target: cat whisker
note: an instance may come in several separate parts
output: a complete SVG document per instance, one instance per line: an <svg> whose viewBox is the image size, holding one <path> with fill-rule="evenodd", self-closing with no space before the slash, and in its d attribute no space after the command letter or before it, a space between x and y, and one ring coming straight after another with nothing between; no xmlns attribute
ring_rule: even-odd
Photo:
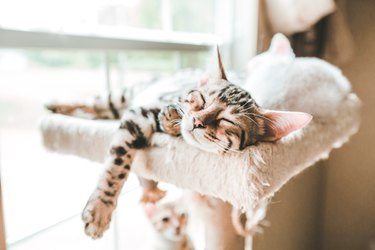
<svg viewBox="0 0 375 250"><path fill-rule="evenodd" d="M171 122L174 127L177 126L181 125L181 120L179 119L178 119L171 121Z"/></svg>
<svg viewBox="0 0 375 250"><path fill-rule="evenodd" d="M185 112L181 104L179 103L174 104L176 105L177 110L181 115L185 114Z"/></svg>
<svg viewBox="0 0 375 250"><path fill-rule="evenodd" d="M239 153L242 152L242 151L230 148L227 146L219 144L215 142L217 145L221 145L223 148L224 149L228 151Z"/></svg>
<svg viewBox="0 0 375 250"><path fill-rule="evenodd" d="M170 122L175 124L180 123L181 123L181 119L173 119L175 120L171 120Z"/></svg>
<svg viewBox="0 0 375 250"><path fill-rule="evenodd" d="M204 141L204 137L203 139L202 135L198 134L195 134L195 137L197 141L201 144L205 144L203 143L202 142L202 138Z"/></svg>
<svg viewBox="0 0 375 250"><path fill-rule="evenodd" d="M248 112L249 115L253 115L254 116L259 117L268 121L272 124L274 124L274 121L260 114L256 114L251 112ZM246 111L250 109L250 108L246 109L241 110L242 113L247 113ZM247 116L246 117L250 119L258 126L258 125L251 117Z"/></svg>
<svg viewBox="0 0 375 250"><path fill-rule="evenodd" d="M216 139L212 138L213 139L212 142L213 142L220 147L227 151L235 152L237 153L242 151L234 149L228 147L225 142L224 142L217 138Z"/></svg>
<svg viewBox="0 0 375 250"><path fill-rule="evenodd" d="M252 122L258 127L259 127L259 124L253 119L249 116L246 115L242 116L248 119Z"/></svg>
<svg viewBox="0 0 375 250"><path fill-rule="evenodd" d="M272 124L274 124L274 121L262 115L258 114L250 113L250 114L255 116L258 117L262 118L268 121Z"/></svg>
<svg viewBox="0 0 375 250"><path fill-rule="evenodd" d="M249 113L248 111L252 109L252 107L246 107L248 108L242 108L238 110L240 111L238 112Z"/></svg>
<svg viewBox="0 0 375 250"><path fill-rule="evenodd" d="M227 145L228 144L224 142L218 138L215 137L209 134L205 134L204 137L211 142L212 142L218 146L226 151L236 152L237 153L242 151L234 149L228 147Z"/></svg>
<svg viewBox="0 0 375 250"><path fill-rule="evenodd" d="M226 151L234 152L239 153L237 152L241 152L241 151L230 148L228 148L228 147L217 142L214 142L214 143Z"/></svg>
<svg viewBox="0 0 375 250"><path fill-rule="evenodd" d="M212 138L213 139L208 139L204 138L204 134L203 136L198 134L195 137L197 141L201 144L205 144L201 142L206 139L215 144L221 149L223 149L225 152L229 150L231 150L217 142Z"/></svg>
<svg viewBox="0 0 375 250"><path fill-rule="evenodd" d="M239 107L239 109L241 109L246 105L252 102L252 100L248 100L248 101L244 103L244 104ZM246 109L252 108L250 107Z"/></svg>

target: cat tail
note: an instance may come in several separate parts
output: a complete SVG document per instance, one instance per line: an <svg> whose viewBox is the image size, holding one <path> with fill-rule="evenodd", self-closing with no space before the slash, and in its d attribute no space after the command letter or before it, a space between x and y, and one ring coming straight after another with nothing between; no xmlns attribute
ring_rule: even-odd
<svg viewBox="0 0 375 250"><path fill-rule="evenodd" d="M263 233L263 228L268 226L271 224L266 220L264 220L266 213L266 209L268 202L264 201L259 203L259 205L251 211L248 211L245 213L240 209L233 207L232 209L231 216L232 224L234 228L238 235L245 237L253 236L257 233Z"/></svg>
<svg viewBox="0 0 375 250"><path fill-rule="evenodd" d="M239 209L233 208L232 211L231 216L232 224L237 234L243 237L253 236L256 232L255 228L249 229L247 229L245 225L246 223L246 222L244 218L246 217L244 213Z"/></svg>

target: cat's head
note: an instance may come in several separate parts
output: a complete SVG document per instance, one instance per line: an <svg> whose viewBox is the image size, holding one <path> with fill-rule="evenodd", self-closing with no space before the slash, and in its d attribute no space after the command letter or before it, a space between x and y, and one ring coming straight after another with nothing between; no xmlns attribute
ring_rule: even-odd
<svg viewBox="0 0 375 250"><path fill-rule="evenodd" d="M182 239L186 234L186 228L188 219L187 215L181 208L181 207L174 203L154 204L149 203L145 205L145 210L146 214L153 226L157 233L162 237L168 240L173 241L178 241Z"/></svg>
<svg viewBox="0 0 375 250"><path fill-rule="evenodd" d="M249 93L238 86L228 82L221 60L218 50L216 64L217 72L213 74L215 76L204 79L197 88L189 93L184 103L184 112L181 123L181 132L185 140L189 143L206 151L221 153L229 151L238 151L243 149L248 146L260 141L276 141L292 132L305 126L311 119L311 115L300 112L291 112L267 110L263 109L256 104Z"/></svg>

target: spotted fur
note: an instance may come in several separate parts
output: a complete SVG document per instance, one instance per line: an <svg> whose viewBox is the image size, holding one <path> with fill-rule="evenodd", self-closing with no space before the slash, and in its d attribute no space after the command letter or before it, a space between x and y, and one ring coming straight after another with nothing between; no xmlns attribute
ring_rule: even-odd
<svg viewBox="0 0 375 250"><path fill-rule="evenodd" d="M74 100L62 102L55 101L50 103L46 104L46 108L53 112L76 117L91 119L120 119L128 106L128 99L130 98L128 92L125 90L120 92L113 92L92 98L83 101L79 100Z"/></svg>

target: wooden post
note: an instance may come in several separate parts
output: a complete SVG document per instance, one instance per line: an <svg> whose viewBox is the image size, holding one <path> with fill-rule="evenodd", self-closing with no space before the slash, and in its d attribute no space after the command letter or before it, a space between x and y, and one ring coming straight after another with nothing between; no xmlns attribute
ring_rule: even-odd
<svg viewBox="0 0 375 250"><path fill-rule="evenodd" d="M2 198L1 181L0 183L0 249L4 249L5 250L6 248L5 233L4 222L3 209Z"/></svg>

